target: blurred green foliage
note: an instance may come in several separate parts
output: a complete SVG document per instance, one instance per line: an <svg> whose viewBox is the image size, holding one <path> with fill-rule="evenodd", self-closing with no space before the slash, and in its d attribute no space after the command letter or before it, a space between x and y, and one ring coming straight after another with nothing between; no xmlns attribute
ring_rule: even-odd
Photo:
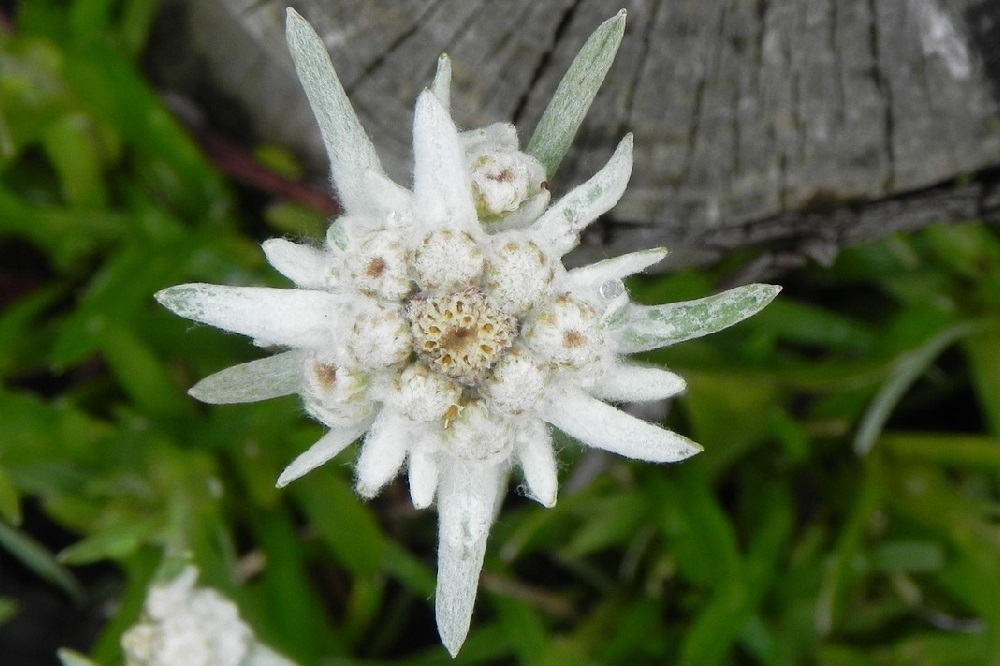
<svg viewBox="0 0 1000 666"><path fill-rule="evenodd" d="M673 408L668 423L706 446L703 455L672 468L629 462L563 442L562 497L547 511L512 493L493 533L474 627L457 663L590 664L1000 664L1000 535L996 487L1000 472L1000 241L996 229L972 221L844 251L831 269L808 268L787 277L785 293L760 315L724 333L646 355L687 377L690 391ZM20 3L16 24L0 36L0 246L4 289L0 296L0 547L72 600L90 595L73 572L80 565L110 560L121 573L117 613L93 647L92 656L105 665L119 662L118 637L137 617L148 582L166 553L190 551L206 582L233 597L263 640L304 664L450 663L434 632L429 600L434 580L435 516L413 511L399 483L371 504L358 500L351 489L350 452L280 492L273 485L282 467L321 435L292 398L254 405L205 407L184 394L197 378L260 355L245 340L176 319L153 303L152 292L183 281L283 285L265 265L232 190L165 108L137 67L156 7L146 0L36 0ZM657 303L700 297L716 291L723 268L636 280L631 286L636 299ZM21 522L26 501L80 538L62 552L51 553ZM271 234L322 226L320 216L292 218L286 204L271 219ZM18 614L17 600L0 599L0 622Z"/></svg>

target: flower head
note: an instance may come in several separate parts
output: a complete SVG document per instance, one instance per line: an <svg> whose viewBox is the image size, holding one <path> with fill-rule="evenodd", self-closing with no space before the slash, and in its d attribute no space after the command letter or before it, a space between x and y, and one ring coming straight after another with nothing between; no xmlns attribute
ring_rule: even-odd
<svg viewBox="0 0 1000 666"><path fill-rule="evenodd" d="M690 303L643 307L630 303L621 280L661 260L667 252L654 248L567 271L560 259L579 242L580 231L617 203L631 174L632 136L625 136L604 168L550 206L547 184L611 62L624 30L624 11L601 26L584 47L524 152L510 124L459 132L449 114L450 62L442 56L434 83L417 98L413 130L414 174L412 190L389 181L338 80L319 38L299 15L289 9L287 28L291 52L330 153L333 182L346 213L332 224L325 245L319 248L274 238L263 245L270 264L297 285L295 290L188 284L164 290L156 298L179 315L252 337L258 345L289 348L275 356L230 368L199 382L190 393L212 403L245 402L298 392L311 415L330 430L286 468L277 481L281 487L329 460L361 436L365 437L356 466L357 491L370 498L406 467L413 504L422 509L437 501L440 525L436 605L439 631L451 654L456 654L468 630L488 533L512 468L521 467L529 494L546 507L556 503L557 475L550 430L555 427L585 444L649 462L675 462L697 453L701 447L682 436L624 413L604 401L660 400L683 391L684 381L667 370L630 363L624 356L712 332L754 314L775 296L777 287L753 285Z"/></svg>
<svg viewBox="0 0 1000 666"><path fill-rule="evenodd" d="M294 666L291 662L258 641L249 626L242 621L235 604L214 590L196 586L198 571L189 564L177 575L150 588L140 621L125 632L121 642L127 666L275 666Z"/></svg>

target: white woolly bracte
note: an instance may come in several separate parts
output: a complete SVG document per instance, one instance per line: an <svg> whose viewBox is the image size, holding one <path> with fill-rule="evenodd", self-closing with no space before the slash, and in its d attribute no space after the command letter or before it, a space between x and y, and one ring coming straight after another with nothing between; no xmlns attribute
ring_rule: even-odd
<svg viewBox="0 0 1000 666"><path fill-rule="evenodd" d="M463 461L451 456L443 456L440 462L440 479L438 491L439 531L438 565L435 607L438 630L443 643L452 656L456 655L467 635L478 587L489 530L495 518L506 483L508 469L506 463L488 463Z"/></svg>
<svg viewBox="0 0 1000 666"><path fill-rule="evenodd" d="M296 286L306 289L320 289L327 287L328 259L327 253L321 250L308 245L300 244L278 238L273 238L266 241L261 245L268 263L280 273L292 281Z"/></svg>
<svg viewBox="0 0 1000 666"><path fill-rule="evenodd" d="M558 485L557 462L550 433L547 425L539 419L526 419L518 430L515 448L518 463L523 473L529 496L547 508L555 506L557 498Z"/></svg>
<svg viewBox="0 0 1000 666"><path fill-rule="evenodd" d="M412 427L412 422L390 410L383 409L375 419L366 437L356 465L356 489L359 495L366 498L373 498L378 491L396 476L404 463L410 438L409 432Z"/></svg>
<svg viewBox="0 0 1000 666"><path fill-rule="evenodd" d="M684 379L678 375L662 368L650 367L624 362L616 362L608 369L587 392L593 396L602 400L632 402L658 400L674 396L684 391L686 387Z"/></svg>
<svg viewBox="0 0 1000 666"><path fill-rule="evenodd" d="M654 462L675 462L689 457L701 451L703 447L682 436L636 418L586 394L582 389L567 385L557 398L550 401L542 410L542 418L586 445L605 450L630 458Z"/></svg>
<svg viewBox="0 0 1000 666"><path fill-rule="evenodd" d="M411 498L414 508L420 510L429 507L433 501L438 484L439 476L439 468L435 452L441 446L426 440L426 443L418 442L412 446L409 453L408 468L408 480ZM418 430L415 436L434 437L432 433L422 433Z"/></svg>
<svg viewBox="0 0 1000 666"><path fill-rule="evenodd" d="M331 165L331 179L339 194L339 198L346 212L353 214L368 211L379 195L379 191L369 189L363 181L363 174L367 171L383 172L382 167L373 145L364 130L341 84L322 40L308 22L290 7L286 19L286 36L297 73L317 121Z"/></svg>
<svg viewBox="0 0 1000 666"><path fill-rule="evenodd" d="M371 427L373 419L368 418L349 426L330 430L319 440L287 466L279 476L276 485L280 488L297 479L328 461L337 455L362 435Z"/></svg>
<svg viewBox="0 0 1000 666"><path fill-rule="evenodd" d="M250 287L235 287L198 283L192 283L171 287L156 293L155 298L168 309L180 316L251 337L258 346L278 345L296 348L322 348L334 343L337 321L336 313L342 309L346 299L330 292L304 289L281 289Z"/></svg>
<svg viewBox="0 0 1000 666"><path fill-rule="evenodd" d="M632 134L627 134L620 143L606 165L590 179L572 190L547 210L529 230L531 237L552 256L561 257L579 243L579 234L583 229L616 204L624 192L631 174L632 166Z"/></svg>
<svg viewBox="0 0 1000 666"><path fill-rule="evenodd" d="M606 317L628 302L628 297L622 279L640 272L663 259L668 253L665 248L655 248L619 256L568 271L559 281L559 288L565 289L575 296L585 301Z"/></svg>
<svg viewBox="0 0 1000 666"><path fill-rule="evenodd" d="M470 178L464 152L459 141L458 132L448 113L434 94L425 89L419 96L416 104L413 131L414 175L413 191L419 221L427 231L446 227L467 232L476 237L481 233L472 197Z"/></svg>

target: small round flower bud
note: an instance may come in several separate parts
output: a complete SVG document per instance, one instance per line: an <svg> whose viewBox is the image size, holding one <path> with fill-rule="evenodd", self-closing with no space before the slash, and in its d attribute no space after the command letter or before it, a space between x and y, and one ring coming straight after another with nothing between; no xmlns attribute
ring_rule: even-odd
<svg viewBox="0 0 1000 666"><path fill-rule="evenodd" d="M379 304L365 309L356 315L348 333L347 347L353 359L361 368L372 369L393 365L406 361L412 352L412 338L407 322L398 306L388 306Z"/></svg>
<svg viewBox="0 0 1000 666"><path fill-rule="evenodd" d="M576 369L592 366L600 362L605 343L605 338L597 313L588 305L568 295L561 295L548 304L545 309L535 314L523 329L523 336L529 348L542 359L558 366Z"/></svg>
<svg viewBox="0 0 1000 666"><path fill-rule="evenodd" d="M539 404L543 397L546 386L547 373L526 351L516 348L510 351L494 366L489 377L484 383L481 389L492 411L507 414L518 414Z"/></svg>
<svg viewBox="0 0 1000 666"><path fill-rule="evenodd" d="M350 250L347 255L347 268L353 281L359 289L386 300L399 301L412 291L413 285L408 275L407 254L401 237L393 231L380 230L371 233L363 240L358 248Z"/></svg>
<svg viewBox="0 0 1000 666"><path fill-rule="evenodd" d="M369 385L368 376L356 369L331 363L313 355L307 361L305 369L305 383L303 394L306 410L315 418L330 427L339 427L356 422L370 415L374 409L374 405L365 392Z"/></svg>
<svg viewBox="0 0 1000 666"><path fill-rule="evenodd" d="M501 308L515 316L520 316L541 303L550 290L553 280L553 268L548 258L538 245L527 239L519 232L507 232L493 237L493 243L484 271L484 287Z"/></svg>
<svg viewBox="0 0 1000 666"><path fill-rule="evenodd" d="M440 421L443 425L452 413L457 411L457 406L461 399L462 391L456 384L440 374L432 371L424 364L418 362L410 365L405 368L394 383L389 399L398 410L410 419L420 422Z"/></svg>
<svg viewBox="0 0 1000 666"><path fill-rule="evenodd" d="M422 290L429 291L443 290L448 291L456 291L473 286L478 279L483 269L483 253L476 241L467 232L448 229L438 229L425 236L414 251L412 267L416 279Z"/></svg>
<svg viewBox="0 0 1000 666"><path fill-rule="evenodd" d="M482 218L496 217L516 210L531 196L539 192L545 179L544 167L536 160L524 153L516 151L490 151L475 156L472 161L472 189L478 215Z"/></svg>

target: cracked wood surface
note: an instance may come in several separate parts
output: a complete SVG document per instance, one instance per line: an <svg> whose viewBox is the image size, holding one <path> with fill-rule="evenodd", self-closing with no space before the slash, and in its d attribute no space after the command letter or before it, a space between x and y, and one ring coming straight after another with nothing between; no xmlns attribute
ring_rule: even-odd
<svg viewBox="0 0 1000 666"><path fill-rule="evenodd" d="M821 258L836 246L935 222L998 215L993 168L1000 163L1000 3L990 0L630 0L627 32L614 66L552 188L557 195L596 172L626 130L635 133L636 167L627 193L606 223L588 236L592 254L606 255L655 244L670 245L682 261L710 260L736 248L763 242ZM374 138L389 174L408 183L412 107L416 95L431 79L439 52L449 52L454 66L453 113L464 128L513 118L525 143L568 64L589 33L619 7L599 0L507 0L501 3L478 0L299 0L291 2L320 32L365 127ZM322 146L282 41L284 4L267 0L174 0L172 18L199 66L243 111L256 136L292 147L322 171Z"/></svg>

